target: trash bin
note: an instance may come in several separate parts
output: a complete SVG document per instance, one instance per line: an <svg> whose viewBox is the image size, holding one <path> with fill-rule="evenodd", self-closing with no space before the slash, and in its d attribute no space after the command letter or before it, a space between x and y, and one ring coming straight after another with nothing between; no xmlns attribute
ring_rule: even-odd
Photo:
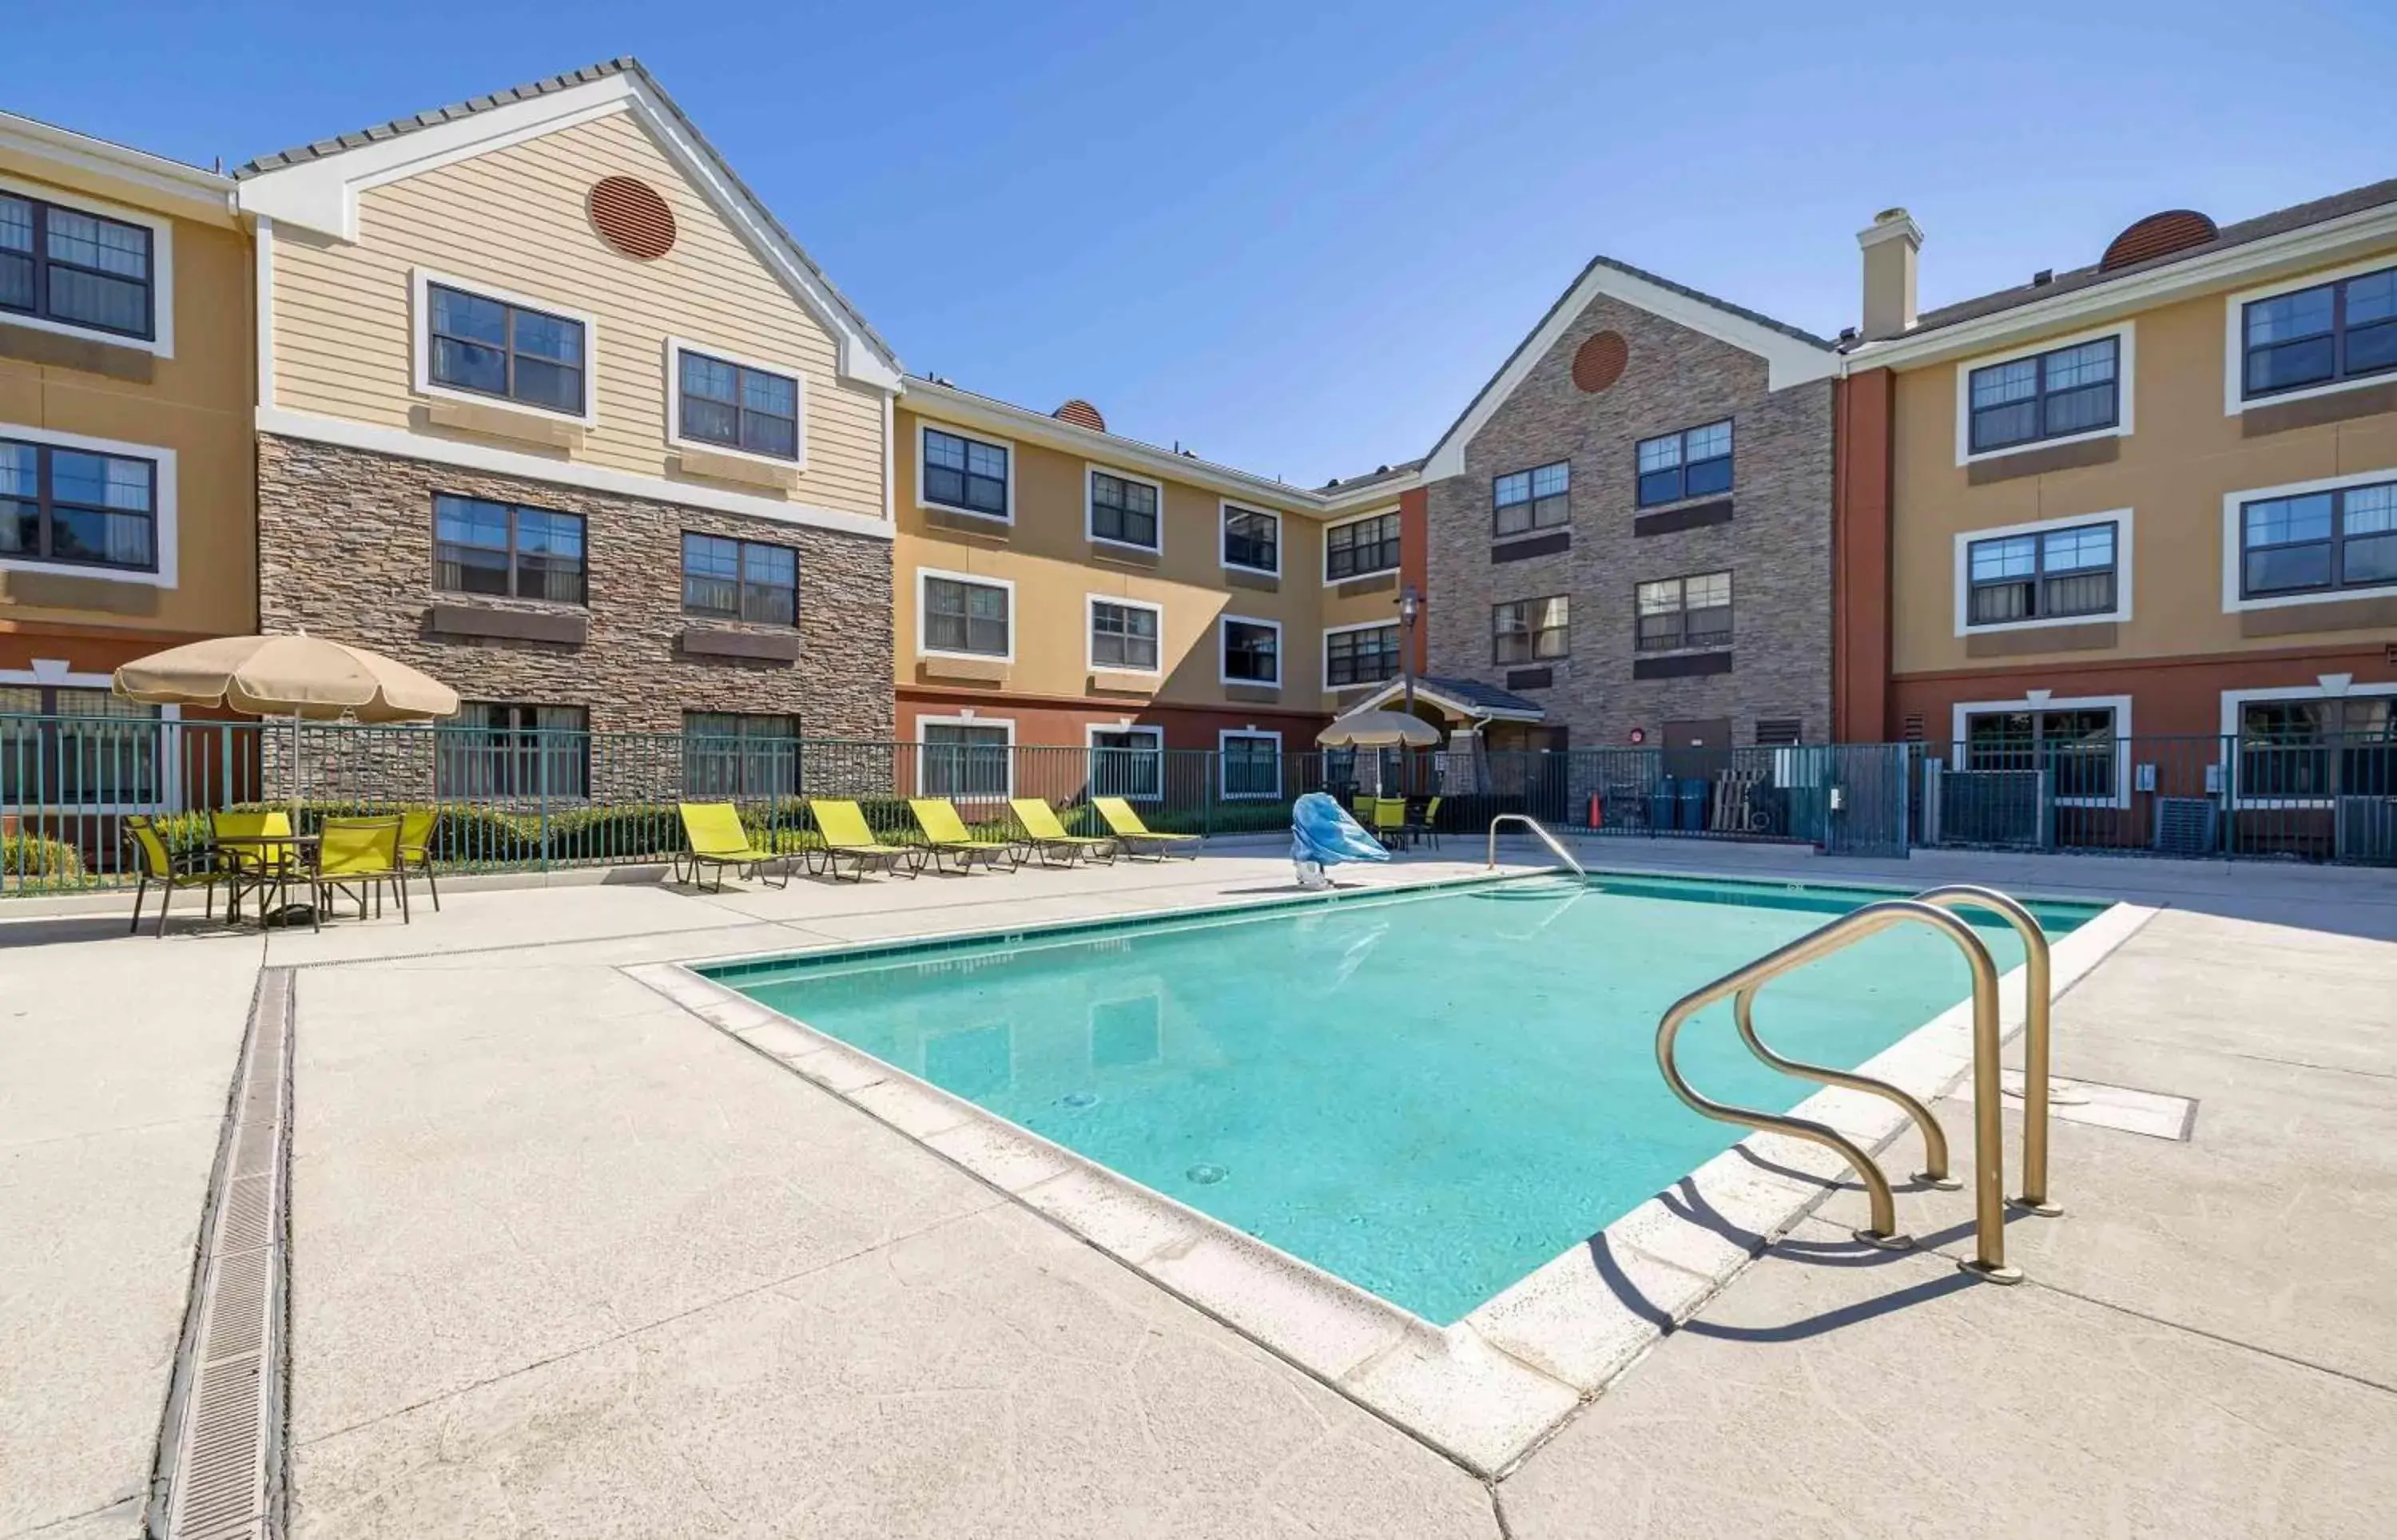
<svg viewBox="0 0 2397 1540"><path fill-rule="evenodd" d="M1702 831L1707 828L1710 786L1705 778L1689 777L1679 780L1680 829L1686 831Z"/></svg>
<svg viewBox="0 0 2397 1540"><path fill-rule="evenodd" d="M1671 831L1675 828L1676 807L1676 781L1669 777L1656 782L1648 798L1649 823L1652 833Z"/></svg>

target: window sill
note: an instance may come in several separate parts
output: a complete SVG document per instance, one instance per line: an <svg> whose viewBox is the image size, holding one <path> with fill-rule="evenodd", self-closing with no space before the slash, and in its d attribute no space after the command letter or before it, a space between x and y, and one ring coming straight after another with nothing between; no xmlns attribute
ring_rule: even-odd
<svg viewBox="0 0 2397 1540"><path fill-rule="evenodd" d="M2242 637L2266 637L2328 631L2385 629L2397 625L2397 589L2385 588L2345 594L2308 595L2309 603L2269 604L2239 611Z"/></svg>
<svg viewBox="0 0 2397 1540"><path fill-rule="evenodd" d="M17 315L0 314L0 355L38 365L70 368L139 383L150 383L154 378L157 353L149 343L107 333L87 332Z"/></svg>
<svg viewBox="0 0 2397 1540"><path fill-rule="evenodd" d="M426 614L426 633L434 638L479 639L522 641L577 647L588 642L589 617L587 610L547 602L527 601L521 603L542 605L538 608L516 608L495 604L446 600L434 603Z"/></svg>
<svg viewBox="0 0 2397 1540"><path fill-rule="evenodd" d="M1571 532L1568 528L1529 535L1497 538L1493 539L1490 559L1494 564L1535 558L1568 551L1571 546Z"/></svg>
<svg viewBox="0 0 2397 1540"><path fill-rule="evenodd" d="M2102 616L2091 617L1969 628L1964 634L1968 657L2015 657L2048 653L2110 649L2119 644L2120 617Z"/></svg>
<svg viewBox="0 0 2397 1540"><path fill-rule="evenodd" d="M1978 485L2117 461L2121 456L2121 443L2125 433L2118 429L2108 429L2088 434L2042 441L1967 456L1962 463L1966 467L1968 485Z"/></svg>
<svg viewBox="0 0 2397 1540"><path fill-rule="evenodd" d="M1005 658L979 656L924 653L918 656L917 671L919 678L942 678L988 684L1004 684L1011 670L1011 661Z"/></svg>
<svg viewBox="0 0 2397 1540"><path fill-rule="evenodd" d="M581 448L585 437L585 427L580 420L548 416L528 409L445 399L429 400L423 407L424 420L433 427L570 450Z"/></svg>
<svg viewBox="0 0 2397 1540"><path fill-rule="evenodd" d="M2397 381L2384 375L2283 396L2259 397L2243 404L2241 411L2243 437L2254 437L2397 411Z"/></svg>
<svg viewBox="0 0 2397 1540"><path fill-rule="evenodd" d="M13 559L0 560L0 596L16 604L46 608L91 610L114 615L153 616L158 613L161 590L174 585L162 582L158 573Z"/></svg>
<svg viewBox="0 0 2397 1540"><path fill-rule="evenodd" d="M1161 564L1161 547L1145 547L1086 535L1086 546L1091 560L1112 562L1145 567L1154 567Z"/></svg>
<svg viewBox="0 0 2397 1540"><path fill-rule="evenodd" d="M770 488L786 492L797 488L800 469L793 462L770 460L678 445L675 468L682 475Z"/></svg>
<svg viewBox="0 0 2397 1540"><path fill-rule="evenodd" d="M737 629L732 623L715 624L687 621L679 636L680 650L686 657L786 663L797 662L801 653L800 638L797 631L784 628Z"/></svg>
<svg viewBox="0 0 2397 1540"><path fill-rule="evenodd" d="M1635 515L1633 528L1634 537L1656 536L1733 522L1734 502L1727 497L1716 499L1667 507L1658 511L1644 511Z"/></svg>
<svg viewBox="0 0 2397 1540"><path fill-rule="evenodd" d="M1161 677L1160 673L1095 668L1089 670L1087 676L1087 688L1091 694L1136 695L1145 698L1154 696L1158 687Z"/></svg>
<svg viewBox="0 0 2397 1540"><path fill-rule="evenodd" d="M1636 680L1654 680L1705 676L1730 673L1734 667L1734 653L1728 648L1700 650L1661 651L1634 655L1632 674Z"/></svg>

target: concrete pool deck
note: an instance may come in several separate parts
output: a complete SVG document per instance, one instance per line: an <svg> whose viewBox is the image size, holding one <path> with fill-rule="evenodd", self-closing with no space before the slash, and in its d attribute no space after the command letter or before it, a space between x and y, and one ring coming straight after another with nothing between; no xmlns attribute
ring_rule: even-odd
<svg viewBox="0 0 2397 1540"><path fill-rule="evenodd" d="M1859 1254L1841 1191L1783 1239L1732 1232L1762 1257L1495 1482L1483 1480L902 1135L705 1026L622 971L637 964L976 928L1110 915L1214 905L1287 890L1288 863L1263 848L1158 866L696 895L641 884L445 894L446 912L311 935L121 936L122 919L0 921L0 1235L38 1239L0 1248L0 1536L127 1536L138 1531L219 1121L261 966L296 970L289 1472L298 1535L936 1533L1498 1535L1624 1533L1878 1533L1937 1523L1987 1533L2383 1533L2397 1505L2397 1332L2380 1300L2397 1209L2396 885L2388 874L1944 856L1892 864L1636 841L1584 852L1594 863L1926 885L1950 880L2168 906L2058 1003L2059 1075L2197 1100L2188 1141L2058 1121L2055 1183L2067 1215L2010 1227L2026 1288L1972 1286L1939 1255ZM1965 1194L1908 1194L1910 1228L1951 1252L1969 1244ZM1461 873L1466 862L1420 859L1372 875L1379 883ZM1654 1288L1617 1268L1617 1297L1654 1309ZM1969 1109L1939 1104L1962 1162Z"/></svg>

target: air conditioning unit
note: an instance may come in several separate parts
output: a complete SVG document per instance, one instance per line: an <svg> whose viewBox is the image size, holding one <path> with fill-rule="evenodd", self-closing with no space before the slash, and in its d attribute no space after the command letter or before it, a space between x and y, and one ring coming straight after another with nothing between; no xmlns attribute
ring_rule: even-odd
<svg viewBox="0 0 2397 1540"><path fill-rule="evenodd" d="M2373 864L2397 864L2397 799L2385 797L2344 796L2337 799L2335 858L2341 861Z"/></svg>
<svg viewBox="0 0 2397 1540"><path fill-rule="evenodd" d="M2199 857L2216 855L2220 849L2219 808L2212 798L2160 797L2155 802L2154 850L2163 855Z"/></svg>
<svg viewBox="0 0 2397 1540"><path fill-rule="evenodd" d="M2040 849L2052 843L2052 796L2050 773L2037 770L1948 771L1938 777L1938 832L1943 843Z"/></svg>

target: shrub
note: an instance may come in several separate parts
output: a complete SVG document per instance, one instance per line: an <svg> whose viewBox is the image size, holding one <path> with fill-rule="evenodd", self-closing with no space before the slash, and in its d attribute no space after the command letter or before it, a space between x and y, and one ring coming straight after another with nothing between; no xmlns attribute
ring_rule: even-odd
<svg viewBox="0 0 2397 1540"><path fill-rule="evenodd" d="M86 867L79 851L65 843L22 831L0 836L0 885L22 889L78 886L86 878Z"/></svg>

